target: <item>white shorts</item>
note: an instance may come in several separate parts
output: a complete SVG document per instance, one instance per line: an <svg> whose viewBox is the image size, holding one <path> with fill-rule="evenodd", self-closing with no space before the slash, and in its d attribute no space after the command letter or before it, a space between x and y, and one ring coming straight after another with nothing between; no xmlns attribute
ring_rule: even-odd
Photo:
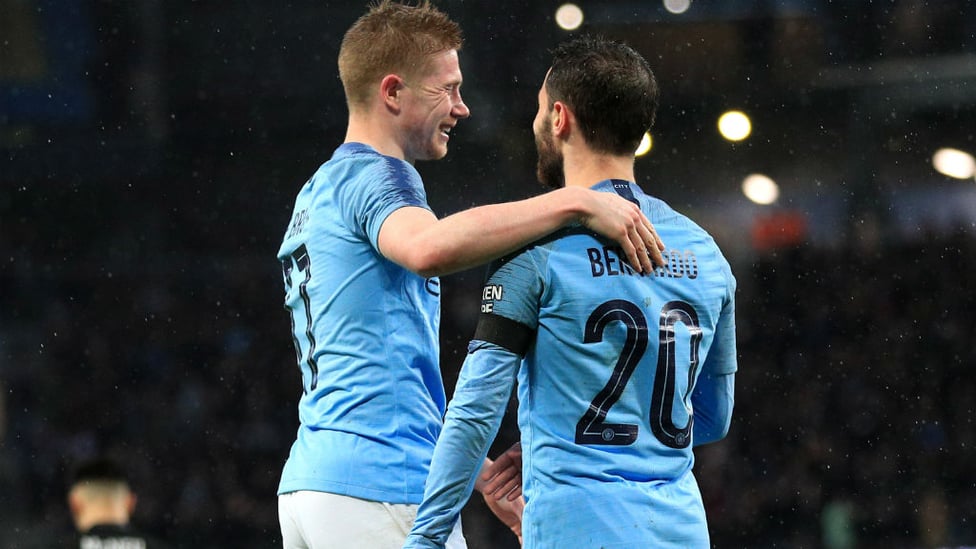
<svg viewBox="0 0 976 549"><path fill-rule="evenodd" d="M278 496L279 519L284 549L401 549L417 515L418 505L382 503L346 496L314 491L297 491ZM463 536L459 518L446 545L446 549L466 549L466 542Z"/></svg>

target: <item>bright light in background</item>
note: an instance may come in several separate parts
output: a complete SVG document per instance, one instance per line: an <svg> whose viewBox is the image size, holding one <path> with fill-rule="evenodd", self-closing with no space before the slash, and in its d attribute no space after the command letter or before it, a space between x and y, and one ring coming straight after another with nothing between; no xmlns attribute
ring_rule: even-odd
<svg viewBox="0 0 976 549"><path fill-rule="evenodd" d="M646 155L652 148L653 142L652 138L649 132L645 132L638 147L635 152L635 156L639 156L638 157Z"/></svg>
<svg viewBox="0 0 976 549"><path fill-rule="evenodd" d="M683 14L690 8L691 0L663 0L663 5L667 11L673 14Z"/></svg>
<svg viewBox="0 0 976 549"><path fill-rule="evenodd" d="M559 7L556 12L555 19L558 26L564 30L568 31L577 29L582 25L584 17L583 13L580 7L570 2Z"/></svg>
<svg viewBox="0 0 976 549"><path fill-rule="evenodd" d="M761 174L751 174L744 179L742 186L743 192L748 199L755 203L762 205L768 205L773 203L779 198L779 189L777 184L769 177Z"/></svg>
<svg viewBox="0 0 976 549"><path fill-rule="evenodd" d="M933 156L932 161L934 168L940 173L947 176L959 179L968 179L973 178L976 173L976 159L970 154L960 150L951 148L941 148Z"/></svg>
<svg viewBox="0 0 976 549"><path fill-rule="evenodd" d="M751 131L751 124L750 120L746 114L740 111L728 111L720 116L718 123L718 128L722 136L726 139L732 141L741 141L750 135Z"/></svg>

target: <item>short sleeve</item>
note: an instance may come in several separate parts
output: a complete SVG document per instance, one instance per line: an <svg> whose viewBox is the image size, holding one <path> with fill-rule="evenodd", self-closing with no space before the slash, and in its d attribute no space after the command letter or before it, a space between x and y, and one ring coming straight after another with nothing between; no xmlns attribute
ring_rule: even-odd
<svg viewBox="0 0 976 549"><path fill-rule="evenodd" d="M366 166L362 166L347 197L352 200L349 209L354 217L351 221L367 236L374 248L378 248L378 236L383 223L391 213L402 207L413 206L430 210L421 178L415 168L408 163L398 159L373 153Z"/></svg>

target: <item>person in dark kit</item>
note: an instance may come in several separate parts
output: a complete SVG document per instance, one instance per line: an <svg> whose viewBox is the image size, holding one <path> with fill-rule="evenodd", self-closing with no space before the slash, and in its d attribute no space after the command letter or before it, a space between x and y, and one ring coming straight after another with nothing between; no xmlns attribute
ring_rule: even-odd
<svg viewBox="0 0 976 549"><path fill-rule="evenodd" d="M77 532L75 548L84 549L164 549L170 546L164 542L144 534L129 523L136 506L137 498L130 485L127 475L114 460L99 458L81 464L75 472L68 491L67 500L71 516Z"/></svg>

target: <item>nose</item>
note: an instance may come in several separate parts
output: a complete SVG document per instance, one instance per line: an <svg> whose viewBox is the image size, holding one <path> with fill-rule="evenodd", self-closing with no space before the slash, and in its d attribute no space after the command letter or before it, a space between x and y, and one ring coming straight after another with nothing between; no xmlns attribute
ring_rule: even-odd
<svg viewBox="0 0 976 549"><path fill-rule="evenodd" d="M452 109L452 114L455 118L462 119L466 118L470 116L470 110L464 102L459 93L457 99L457 100Z"/></svg>

